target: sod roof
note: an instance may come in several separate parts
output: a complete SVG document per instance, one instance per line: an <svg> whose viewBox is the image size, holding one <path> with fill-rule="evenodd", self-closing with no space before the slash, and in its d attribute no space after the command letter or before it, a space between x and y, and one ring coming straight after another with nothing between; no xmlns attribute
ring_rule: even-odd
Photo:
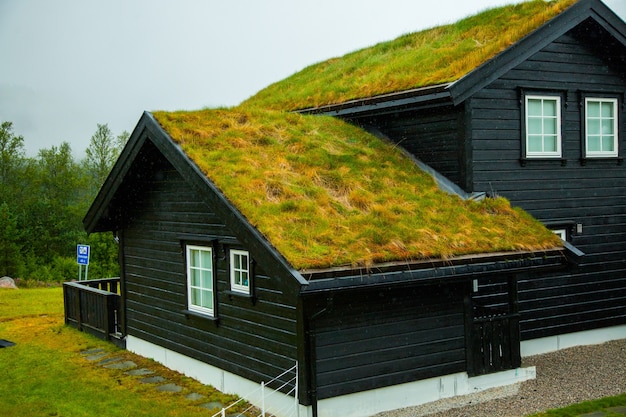
<svg viewBox="0 0 626 417"><path fill-rule="evenodd" d="M312 66L263 90L237 107L186 112L153 112L155 119L191 159L237 208L297 270L344 266L368 266L383 262L449 258L463 255L515 251L533 251L561 247L560 239L522 209L514 208L503 198L468 201L441 191L430 175L420 170L413 161L396 147L354 126L330 117L299 115L289 111L456 81L478 67L573 4L575 0L542 1L537 0L489 10L452 24L415 33Z"/></svg>
<svg viewBox="0 0 626 417"><path fill-rule="evenodd" d="M295 74L264 89L243 103L269 109L292 110L316 107L379 95L454 82L494 57L578 1L576 0L561 0L551 1L535 0L513 5L490 9L452 24L441 26L402 36L394 40L385 42L310 66Z"/></svg>
<svg viewBox="0 0 626 417"><path fill-rule="evenodd" d="M155 119L231 202L296 269L312 269L347 265L366 266L382 262L443 258L469 254L546 249L561 246L559 239L528 214L511 206L505 198L487 199L481 202L467 201L440 191L431 176L420 170L415 163L396 147L354 126L333 118L241 107L187 112L154 112Z"/></svg>

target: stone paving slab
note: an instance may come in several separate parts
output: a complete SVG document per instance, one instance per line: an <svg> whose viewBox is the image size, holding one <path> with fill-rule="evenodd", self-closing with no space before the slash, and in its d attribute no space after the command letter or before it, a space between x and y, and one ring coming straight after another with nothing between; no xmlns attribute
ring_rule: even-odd
<svg viewBox="0 0 626 417"><path fill-rule="evenodd" d="M171 383L169 384L168 384L157 387L157 391L164 392L170 392L177 393L182 391L183 389L182 387L172 383Z"/></svg>
<svg viewBox="0 0 626 417"><path fill-rule="evenodd" d="M122 370L126 370L136 368L137 366L134 362L130 361L125 361L123 362L119 362L106 365L104 365L104 368Z"/></svg>
<svg viewBox="0 0 626 417"><path fill-rule="evenodd" d="M193 401L196 401L205 397L205 396L194 392L187 395L186 394L186 399Z"/></svg>
<svg viewBox="0 0 626 417"><path fill-rule="evenodd" d="M224 407L222 403L218 402L208 402L210 403L201 404L200 407L205 408L209 410L220 410Z"/></svg>
<svg viewBox="0 0 626 417"><path fill-rule="evenodd" d="M111 357L109 358L104 359L97 363L97 365L102 366L113 363L122 361L124 359L120 357Z"/></svg>
<svg viewBox="0 0 626 417"><path fill-rule="evenodd" d="M94 348L92 349L91 349L80 352L81 354L86 356L91 355L93 355L102 353L106 352L103 349L99 348Z"/></svg>
<svg viewBox="0 0 626 417"><path fill-rule="evenodd" d="M626 406L619 406L615 407L607 408L606 411L617 414L622 414L626 416Z"/></svg>
<svg viewBox="0 0 626 417"><path fill-rule="evenodd" d="M164 382L166 381L166 379L160 376L155 376L153 377L145 378L139 381L142 383L147 384L152 384Z"/></svg>
<svg viewBox="0 0 626 417"><path fill-rule="evenodd" d="M97 361L106 357L107 355L107 353L96 353L94 354L90 354L84 358L90 361Z"/></svg>
<svg viewBox="0 0 626 417"><path fill-rule="evenodd" d="M154 374L154 371L150 370L146 368L141 368L139 369L134 369L124 373L128 374L126 375L135 376L144 376Z"/></svg>

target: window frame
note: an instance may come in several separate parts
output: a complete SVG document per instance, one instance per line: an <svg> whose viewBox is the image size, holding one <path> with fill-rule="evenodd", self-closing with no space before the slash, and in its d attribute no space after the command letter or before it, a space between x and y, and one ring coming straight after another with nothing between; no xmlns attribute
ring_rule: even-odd
<svg viewBox="0 0 626 417"><path fill-rule="evenodd" d="M615 97L604 97L593 95L585 95L582 105L582 113L581 118L583 122L583 157L592 159L597 158L619 158L619 100ZM589 130L588 132L589 123L588 108L589 102L595 102L604 103L609 102L613 104L613 151L589 151ZM602 143L602 134L600 134L600 140Z"/></svg>
<svg viewBox="0 0 626 417"><path fill-rule="evenodd" d="M229 250L229 270L231 291L247 295L251 294L252 275L250 255L248 251L244 250L234 249ZM248 278L247 285L244 285L236 283L236 272L243 272L247 273ZM235 256L245 256L247 260L246 267L245 269L241 268L235 268Z"/></svg>
<svg viewBox="0 0 626 417"><path fill-rule="evenodd" d="M562 132L563 126L563 111L562 107L563 99L560 94L535 94L528 93L524 94L523 125L524 129L523 136L523 143L524 147L523 152L523 158L528 159L561 159L563 152L562 148L563 136ZM556 113L555 118L557 123L556 128L556 151L550 152L543 151L539 152L535 151L529 151L529 120L528 107L529 100L550 100L555 102ZM545 137L542 133L542 147L545 143ZM544 116L542 114L542 120L544 120Z"/></svg>
<svg viewBox="0 0 626 417"><path fill-rule="evenodd" d="M186 276L187 298L187 309L191 312L207 316L212 318L216 317L217 309L217 299L215 265L215 249L211 246L206 246L189 244L185 246L185 266ZM211 287L210 289L212 301L212 308L204 307L200 305L193 304L192 289L198 289L201 291L208 291L210 290L202 286L196 286L192 285L191 276L191 270L194 268L204 271L210 271L210 277ZM210 254L211 264L211 268L204 268L203 265L197 266L193 266L191 263L191 251L196 250L203 252L207 252Z"/></svg>

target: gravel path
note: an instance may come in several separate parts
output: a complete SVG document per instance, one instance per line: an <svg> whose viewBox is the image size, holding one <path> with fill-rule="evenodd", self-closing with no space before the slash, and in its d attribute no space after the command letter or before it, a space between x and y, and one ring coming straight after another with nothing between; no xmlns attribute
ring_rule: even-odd
<svg viewBox="0 0 626 417"><path fill-rule="evenodd" d="M505 387L492 389L479 393L438 401L420 406L407 408L378 414L377 417L416 417L420 416L443 417L520 417L554 408L558 408L587 400L626 393L626 338L598 345L576 347L555 352L524 358L522 366L537 366L537 379Z"/></svg>

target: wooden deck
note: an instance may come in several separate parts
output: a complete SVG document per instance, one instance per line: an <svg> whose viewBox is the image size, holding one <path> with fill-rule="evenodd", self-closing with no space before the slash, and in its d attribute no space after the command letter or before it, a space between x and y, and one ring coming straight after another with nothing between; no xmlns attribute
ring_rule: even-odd
<svg viewBox="0 0 626 417"><path fill-rule="evenodd" d="M124 339L120 323L120 278L115 278L73 282L67 282L63 284L65 323L80 330L123 347Z"/></svg>

